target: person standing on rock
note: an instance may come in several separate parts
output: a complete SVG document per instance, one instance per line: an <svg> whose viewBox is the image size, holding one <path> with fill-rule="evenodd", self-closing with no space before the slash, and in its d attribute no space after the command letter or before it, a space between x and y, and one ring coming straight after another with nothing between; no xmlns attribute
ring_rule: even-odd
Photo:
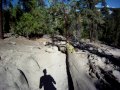
<svg viewBox="0 0 120 90"><path fill-rule="evenodd" d="M44 90L56 90L55 86L53 85L56 84L56 83L52 76L51 75L47 75L47 70L45 69L43 70L44 76L43 75L40 79L40 83L39 88L42 89L40 88L44 87Z"/></svg>

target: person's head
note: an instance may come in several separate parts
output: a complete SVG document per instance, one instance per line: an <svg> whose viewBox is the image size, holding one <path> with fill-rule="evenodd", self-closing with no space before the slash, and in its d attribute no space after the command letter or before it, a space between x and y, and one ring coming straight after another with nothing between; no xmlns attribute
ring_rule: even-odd
<svg viewBox="0 0 120 90"><path fill-rule="evenodd" d="M43 71L44 75L48 74L47 73L47 70L45 68Z"/></svg>

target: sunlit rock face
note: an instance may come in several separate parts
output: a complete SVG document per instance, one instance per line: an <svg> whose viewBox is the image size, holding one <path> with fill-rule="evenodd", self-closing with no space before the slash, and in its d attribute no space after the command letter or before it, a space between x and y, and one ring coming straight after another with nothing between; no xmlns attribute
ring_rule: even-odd
<svg viewBox="0 0 120 90"><path fill-rule="evenodd" d="M12 38L0 42L0 90L45 90L47 88L53 88L54 85L54 89L52 90L68 90L68 84L66 68L66 55L60 52L57 47L53 46L46 46L42 45L37 41L33 41L27 40L23 38L17 38L17 41L16 38ZM43 73L44 69L46 70L46 74ZM9 43L11 42L15 42L15 44L13 43ZM44 79L41 80L42 77L44 77ZM47 84L45 83L48 82ZM40 85L41 83L41 87Z"/></svg>
<svg viewBox="0 0 120 90"><path fill-rule="evenodd" d="M87 54L82 52L78 53L69 53L68 56L68 60L70 68L70 71L72 79L74 85L74 89L77 90L97 90L94 84L94 83L90 78L87 71L88 71L89 67L87 64L88 63Z"/></svg>
<svg viewBox="0 0 120 90"><path fill-rule="evenodd" d="M73 47L75 51L73 52L66 52L66 42L63 38L60 42L60 40L56 38L55 44L51 44L51 39L47 36L44 38L42 38L34 40L29 40L22 37L15 38L15 37L6 38L5 40L0 40L0 90L120 90L120 66L119 62L120 54L120 49L113 48L102 44L96 43L85 42L83 43L74 43L77 48ZM47 39L45 38L48 37Z"/></svg>
<svg viewBox="0 0 120 90"><path fill-rule="evenodd" d="M68 52L68 60L69 68L72 80L74 86L74 90L109 90L119 90L120 88L120 63L120 49L114 48L111 47L103 44L98 43L80 42L82 43L78 44L76 52L72 53Z"/></svg>

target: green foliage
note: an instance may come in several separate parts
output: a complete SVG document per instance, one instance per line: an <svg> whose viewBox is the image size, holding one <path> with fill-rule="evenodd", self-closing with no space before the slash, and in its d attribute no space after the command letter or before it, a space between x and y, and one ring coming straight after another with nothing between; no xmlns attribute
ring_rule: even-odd
<svg viewBox="0 0 120 90"><path fill-rule="evenodd" d="M49 16L48 23L46 23L50 26L49 27L50 34L63 34L64 32L64 22L63 15L64 17L63 12L61 9L62 7L61 6L63 5L59 4L57 4L49 8Z"/></svg>
<svg viewBox="0 0 120 90"><path fill-rule="evenodd" d="M99 38L101 38L99 39L109 44L112 44L118 46L116 45L120 45L119 41L120 43L120 9L113 9L112 12L112 14L106 15L105 19L105 23L102 27L101 33Z"/></svg>
<svg viewBox="0 0 120 90"><path fill-rule="evenodd" d="M82 38L88 38L92 40L96 40L98 39L108 43L113 43L116 45L120 45L120 19L119 21L120 15L120 10L118 9L112 9L110 10L114 13L111 14L109 13L110 9L108 8L105 0L69 0L66 2L63 1L65 0L48 0L49 6L47 7L44 5L47 4L43 1L45 0L19 0L19 4L15 7L12 7L12 5L9 5L10 9L9 7L8 12L9 10L9 19L7 16L8 14L4 15L4 22L3 22L5 26L3 27L6 27L10 25L10 28L13 29L14 32L13 33L24 36L28 37L33 34L36 35L45 34L49 34L53 36L56 34L60 34L66 36L70 38L73 38L74 36L74 40L78 40L78 41ZM100 3L102 4L102 8L96 8L96 6L99 2ZM8 3L12 4L11 1L12 0ZM7 5L8 5L7 2L4 4ZM7 0L3 0L5 1Z"/></svg>
<svg viewBox="0 0 120 90"><path fill-rule="evenodd" d="M14 32L19 35L27 36L27 37L32 34L43 34L47 31L47 27L49 26L46 25L47 15L47 11L45 9L41 8L37 9L36 9L30 13L24 13L20 19L21 20L16 23L16 28Z"/></svg>
<svg viewBox="0 0 120 90"><path fill-rule="evenodd" d="M57 5L51 7L47 9L48 8L41 7L37 7L31 11L29 12L23 13L23 14L20 19L21 20L17 21L16 25L14 26L16 26L14 32L15 34L22 35L27 37L31 35L32 34L52 34L50 35L57 34L63 34L64 32L64 24L63 13L60 6L61 6L61 4L57 4ZM14 14L16 12L13 12L13 16Z"/></svg>

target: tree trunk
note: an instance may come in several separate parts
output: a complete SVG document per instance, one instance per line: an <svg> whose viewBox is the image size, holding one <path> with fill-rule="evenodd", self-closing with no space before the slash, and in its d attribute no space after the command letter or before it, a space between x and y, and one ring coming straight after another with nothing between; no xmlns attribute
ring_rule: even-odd
<svg viewBox="0 0 120 90"><path fill-rule="evenodd" d="M119 31L116 35L115 44L117 46L119 42L118 43L120 33Z"/></svg>
<svg viewBox="0 0 120 90"><path fill-rule="evenodd" d="M66 42L67 41L69 37L68 32L68 25L67 20L67 16L64 6L61 8L63 8L64 14L64 20L65 28L65 32L66 36L65 34L66 38Z"/></svg>
<svg viewBox="0 0 120 90"><path fill-rule="evenodd" d="M119 42L118 43L120 32L118 29L119 29L119 24L117 24L116 27L116 31L115 42L115 46L117 46Z"/></svg>
<svg viewBox="0 0 120 90"><path fill-rule="evenodd" d="M3 39L4 34L3 31L2 18L2 0L0 0L0 39Z"/></svg>
<svg viewBox="0 0 120 90"><path fill-rule="evenodd" d="M93 42L94 36L94 27L93 23L94 25L93 20L90 24L90 42Z"/></svg>
<svg viewBox="0 0 120 90"><path fill-rule="evenodd" d="M94 36L93 35L94 41L97 41L98 40L98 36L97 32L98 34L97 29L97 24L93 24L93 26L94 32L93 30Z"/></svg>
<svg viewBox="0 0 120 90"><path fill-rule="evenodd" d="M90 42L92 42L92 28L90 23L89 28L89 34Z"/></svg>

